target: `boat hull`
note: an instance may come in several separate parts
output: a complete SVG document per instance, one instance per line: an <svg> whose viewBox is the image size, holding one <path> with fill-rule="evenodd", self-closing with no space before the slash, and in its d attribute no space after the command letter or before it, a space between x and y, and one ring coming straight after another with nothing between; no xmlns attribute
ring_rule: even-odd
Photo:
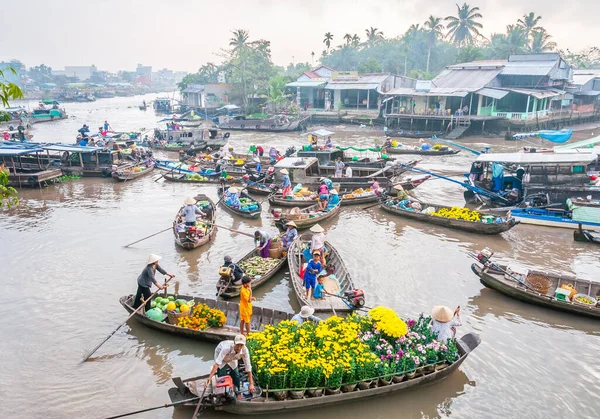
<svg viewBox="0 0 600 419"><path fill-rule="evenodd" d="M528 214L520 210L512 210L510 213L512 217L519 221L520 223L550 227L574 229L579 229L579 222L565 217L561 217L546 215L548 216ZM585 229L595 231L600 231L600 223L580 222Z"/></svg>
<svg viewBox="0 0 600 419"><path fill-rule="evenodd" d="M386 149L388 154L405 155L410 155L433 156L443 156L459 154L460 150L433 151L421 150L414 150L398 148L391 147Z"/></svg>

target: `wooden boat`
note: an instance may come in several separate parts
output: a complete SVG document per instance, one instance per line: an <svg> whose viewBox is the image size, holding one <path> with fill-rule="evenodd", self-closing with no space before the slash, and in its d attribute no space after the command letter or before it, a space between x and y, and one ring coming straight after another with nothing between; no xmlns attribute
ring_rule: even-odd
<svg viewBox="0 0 600 419"><path fill-rule="evenodd" d="M227 319L225 325L219 328L209 328L205 330L195 330L181 327L168 323L166 314L161 322L146 317L144 309L142 309L133 316L135 320L153 329L159 330L168 333L200 340L215 342L231 339L237 334L239 334L239 303L198 297L194 297L182 295L172 296L183 299L188 301L192 299L198 304L205 304L212 308L218 309L224 312ZM275 324L283 320L289 319L294 315L282 311L259 307L253 304L253 314L251 320L251 330L260 330L266 325L271 324ZM133 304L135 299L135 295L122 296L119 300L120 304L130 313L134 312Z"/></svg>
<svg viewBox="0 0 600 419"><path fill-rule="evenodd" d="M600 244L600 233L586 230L583 229L581 223L579 223L578 229L573 232L575 242L576 241L583 242L589 242L593 243Z"/></svg>
<svg viewBox="0 0 600 419"><path fill-rule="evenodd" d="M290 221L294 221L298 230L309 228L318 223L320 223L335 216L340 213L341 205L339 204L327 212L317 211L319 205L317 204L301 209L296 207L289 210L280 212L280 209L273 209L272 212L275 218L275 224L281 231L285 231L285 224Z"/></svg>
<svg viewBox="0 0 600 419"><path fill-rule="evenodd" d="M163 177L166 181L173 182L185 183L208 184L219 184L224 182L227 183L232 183L240 179L236 178L233 178L225 180L219 176L211 177L204 176L207 180L188 179L186 174L175 172L164 174Z"/></svg>
<svg viewBox="0 0 600 419"><path fill-rule="evenodd" d="M330 278L326 279L324 283L325 290L329 293L340 297L328 296L321 300L306 299L306 290L303 284L303 280L300 276L300 272L304 265L307 261L305 252L310 246L310 239L311 235L305 234L295 240L288 250L287 257L290 270L290 277L296 297L300 305L308 305L314 308L316 312L345 312L352 311L353 307L344 299L344 293L356 289L355 284L340 255L330 242L325 242L325 247L326 251L325 256L327 265L332 265L336 268L334 274L336 279Z"/></svg>
<svg viewBox="0 0 600 419"><path fill-rule="evenodd" d="M477 263L473 263L471 269L479 277L482 284L488 287L496 290L510 297L529 303L552 309L600 319L600 307L582 304L568 301L557 300L554 295L555 290L562 285L572 285L579 293L595 297L600 295L600 283L544 272L529 270L529 274L541 274L546 276L553 284L547 294L542 294L528 287L515 279L511 278L504 272L494 268L494 265L481 267ZM507 271L508 266L499 266L500 270ZM527 276L517 273L513 273L514 277Z"/></svg>
<svg viewBox="0 0 600 419"><path fill-rule="evenodd" d="M508 218L502 222L485 223L480 221L471 221L444 217L432 215L420 212L406 210L396 206L391 206L389 202L394 202L397 200L393 199L381 205L380 208L389 213L416 220L449 228L482 234L498 234L509 230L519 223L513 218ZM442 208L450 209L450 207L429 203L420 203L423 209L430 207L437 211ZM482 217L488 214L481 213Z"/></svg>
<svg viewBox="0 0 600 419"><path fill-rule="evenodd" d="M219 201L221 205L223 205L224 209L230 213L244 218L255 219L260 218L262 210L261 203L252 198L249 194L244 191L240 192L240 199L245 198L256 204L259 208L257 210L249 212L242 211L241 209L235 208L231 206L226 202L224 198ZM222 198L223 194L230 187L228 186L223 187L221 185L218 190L218 194L219 198Z"/></svg>
<svg viewBox="0 0 600 419"><path fill-rule="evenodd" d="M427 372L423 375L397 383L391 383L387 385L373 386L365 390L357 389L348 393L329 394L325 393L319 397L306 397L298 399L291 399L277 400L277 398L260 395L247 400L233 400L229 403L214 405L205 405L205 407L243 415L256 415L278 413L287 413L293 410L299 410L317 408L376 397L414 389L432 383L441 381L459 368L470 353L478 347L481 342L479 335L473 333L469 333L456 340L459 354L459 359L445 368ZM196 380L204 382L208 376L203 376L186 379L173 378L176 387L170 388L168 392L172 403L181 403L177 407L195 407L198 402L197 395L191 392L186 384L194 385ZM202 391L203 387L200 382L196 389Z"/></svg>
<svg viewBox="0 0 600 419"><path fill-rule="evenodd" d="M272 187L263 183L251 182L246 182L248 183L244 183L244 188L249 192L254 194L263 195L269 195L273 194L276 190L276 187Z"/></svg>
<svg viewBox="0 0 600 419"><path fill-rule="evenodd" d="M219 124L219 128L230 130L252 131L267 132L287 132L300 130L306 126L306 120L310 117L306 117L291 122L286 116L278 115L277 116L265 119L229 119L229 120Z"/></svg>
<svg viewBox="0 0 600 419"><path fill-rule="evenodd" d="M154 150L169 151L177 152L182 151L186 151L190 150L190 144L188 143L173 143L162 146L163 145L157 145L152 147ZM195 144L191 149L192 151L196 152L201 151L207 147L207 143L203 141Z"/></svg>
<svg viewBox="0 0 600 419"><path fill-rule="evenodd" d="M422 150L406 148L398 147L390 147L386 149L388 154L407 155L437 156L442 156L459 154L460 150L447 149L438 151L432 150Z"/></svg>
<svg viewBox="0 0 600 419"><path fill-rule="evenodd" d="M550 227L578 229L581 223L586 229L600 231L600 222L582 221L580 221L573 219L574 215L572 211L564 210L560 208L516 208L510 211L510 215L522 223ZM600 220L596 217L598 221Z"/></svg>
<svg viewBox="0 0 600 419"><path fill-rule="evenodd" d="M229 283L226 279L221 277L217 282L217 294L224 298L231 298L239 295L242 287L241 285L236 285ZM287 259L283 256L278 264L261 276L252 278L251 287L253 289L263 284L273 277L278 271L286 265ZM239 266L239 264L246 260L259 255L258 250L254 249L251 251L238 261L234 262L235 264Z"/></svg>
<svg viewBox="0 0 600 419"><path fill-rule="evenodd" d="M344 197L344 195L353 193L349 191L347 192L341 192L340 195L342 198L341 202L341 206L345 206L358 205L372 203L377 202L380 198L380 196L374 193L363 196L359 196L351 198Z"/></svg>
<svg viewBox="0 0 600 419"><path fill-rule="evenodd" d="M139 163L130 165L120 166L112 174L113 179L124 182L130 180L134 180L143 176L147 175L153 171L156 166L153 164L147 168L144 162ZM133 171L137 167L143 170L137 172Z"/></svg>
<svg viewBox="0 0 600 419"><path fill-rule="evenodd" d="M201 237L196 235L190 236L188 232L185 231L185 222L178 222L181 218L179 214L181 213L182 207L178 211L173 223L173 231L176 244L185 249L193 249L203 245L214 239L217 229L214 225L216 218L216 207L213 201L208 196L201 194L193 198L197 201L208 201L210 208L210 210L200 208L208 215L204 221L209 223L206 228L205 234Z"/></svg>
<svg viewBox="0 0 600 419"><path fill-rule="evenodd" d="M271 206L286 207L293 207L304 208L314 206L317 201L314 199L302 199L294 197L293 199L284 199L281 193L279 193L269 197L269 202Z"/></svg>

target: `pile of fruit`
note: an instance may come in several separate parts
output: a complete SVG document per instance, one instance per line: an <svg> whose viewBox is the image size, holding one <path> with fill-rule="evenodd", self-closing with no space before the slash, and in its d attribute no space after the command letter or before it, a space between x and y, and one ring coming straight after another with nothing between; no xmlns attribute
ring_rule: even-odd
<svg viewBox="0 0 600 419"><path fill-rule="evenodd" d="M178 326L196 330L205 330L210 327L222 327L226 321L226 315L220 310L216 309L212 309L205 304L196 304L193 308L189 316L179 318L178 322Z"/></svg>
<svg viewBox="0 0 600 419"><path fill-rule="evenodd" d="M257 203L251 199L247 198L240 198L240 210L246 212L250 212L257 211L259 208Z"/></svg>
<svg viewBox="0 0 600 419"><path fill-rule="evenodd" d="M440 208L438 211L430 213L430 215L455 219L469 221L475 221L473 222L481 221L481 214L476 211L472 211L467 208L455 207L450 208L452 209L444 208Z"/></svg>
<svg viewBox="0 0 600 419"><path fill-rule="evenodd" d="M366 196L374 194L374 191L370 188L365 189L367 190L363 190L363 188L358 188L360 189L355 190L350 194L345 194L342 196L346 199L349 199Z"/></svg>
<svg viewBox="0 0 600 419"><path fill-rule="evenodd" d="M159 309L163 312L168 311L182 312L184 313L190 309L196 303L192 300L188 301L181 299L177 299L173 296L169 296L165 298L161 297L156 297L151 303L151 307Z"/></svg>
<svg viewBox="0 0 600 419"><path fill-rule="evenodd" d="M201 174L196 173L192 175L188 174L186 177L186 179L191 180L203 182L205 182L209 180L208 178L200 175Z"/></svg>
<svg viewBox="0 0 600 419"><path fill-rule="evenodd" d="M597 302L591 297L584 295L579 295L574 297L575 301L581 304L593 306L597 304Z"/></svg>
<svg viewBox="0 0 600 419"><path fill-rule="evenodd" d="M141 167L137 166L135 167L134 167L133 171L137 173L141 172L143 169Z"/></svg>
<svg viewBox="0 0 600 419"><path fill-rule="evenodd" d="M275 267L280 261L279 259L269 258L263 258L259 256L254 256L239 263L239 265L246 273L250 277L262 276Z"/></svg>

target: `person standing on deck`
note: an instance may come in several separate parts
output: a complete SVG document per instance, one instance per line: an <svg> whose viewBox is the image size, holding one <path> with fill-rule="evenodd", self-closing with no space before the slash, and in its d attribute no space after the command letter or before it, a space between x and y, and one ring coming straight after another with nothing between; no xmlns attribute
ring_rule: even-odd
<svg viewBox="0 0 600 419"><path fill-rule="evenodd" d="M267 232L256 230L254 234L254 244L259 254L263 258L269 258L269 250L271 242L271 237Z"/></svg>
<svg viewBox="0 0 600 419"><path fill-rule="evenodd" d="M214 355L214 364L212 369L206 382L206 387L210 384L212 379L215 374L219 377L229 375L232 379L236 391L240 391L240 375L238 367L238 360L244 358L245 371L247 372L249 384L248 391L252 393L254 390L254 381L252 375L252 370L251 361L248 349L246 346L246 337L241 334L235 336L233 341L229 340L223 341L216 347Z"/></svg>
<svg viewBox="0 0 600 419"><path fill-rule="evenodd" d="M184 202L185 205L180 212L180 216L185 217L185 226L196 226L196 214L203 216L206 216L206 214L200 210L196 204L196 200L191 197L187 197Z"/></svg>
<svg viewBox="0 0 600 419"><path fill-rule="evenodd" d="M262 157L264 154L264 149L261 145L257 145L257 152L259 157Z"/></svg>
<svg viewBox="0 0 600 419"><path fill-rule="evenodd" d="M103 125L103 127L104 131L108 132L109 131L113 131L111 126L110 125L107 121L106 119Z"/></svg>
<svg viewBox="0 0 600 419"><path fill-rule="evenodd" d="M274 165L277 161L277 150L275 147L271 147L269 150L269 156L270 160L269 164Z"/></svg>
<svg viewBox="0 0 600 419"><path fill-rule="evenodd" d="M147 265L137 279L138 287L133 307L138 308L141 304L142 296L145 300L145 310L148 311L151 307L151 302L149 299L152 294L151 289L152 283L160 290L165 288L159 284L155 278L156 271L173 278L175 275L168 273L158 265L158 262L161 258L161 256L150 254L147 261Z"/></svg>
<svg viewBox="0 0 600 419"><path fill-rule="evenodd" d="M318 251L322 254L324 253L325 239L324 229L318 224L317 224L310 228L310 231L313 233L311 239L311 246L310 248L311 254L316 251Z"/></svg>
<svg viewBox="0 0 600 419"><path fill-rule="evenodd" d="M283 175L282 180L283 191L282 192L282 196L284 199L288 196L291 195L291 181L289 176L289 172L287 169L283 169L279 172Z"/></svg>
<svg viewBox="0 0 600 419"><path fill-rule="evenodd" d="M354 177L353 176L353 172L351 167L347 165L345 165L346 170L345 171L345 177L350 178Z"/></svg>
<svg viewBox="0 0 600 419"><path fill-rule="evenodd" d="M261 165L260 160L258 157L253 159L256 164L255 168L256 172L260 174L262 170L262 166Z"/></svg>
<svg viewBox="0 0 600 419"><path fill-rule="evenodd" d="M305 299L308 300L309 298L314 299L314 291L316 287L316 282L317 276L321 271L323 267L321 263L321 254L319 250L313 250L312 255L312 259L308 261L304 275L304 283L306 290L306 294Z"/></svg>
<svg viewBox="0 0 600 419"><path fill-rule="evenodd" d="M251 283L252 279L247 276L242 276L242 287L240 291L240 334L248 335L250 332L250 323L252 316L252 301L257 301L252 295Z"/></svg>
<svg viewBox="0 0 600 419"><path fill-rule="evenodd" d="M334 177L341 178L342 176L344 165L345 165L341 157L338 157L335 163L335 172Z"/></svg>

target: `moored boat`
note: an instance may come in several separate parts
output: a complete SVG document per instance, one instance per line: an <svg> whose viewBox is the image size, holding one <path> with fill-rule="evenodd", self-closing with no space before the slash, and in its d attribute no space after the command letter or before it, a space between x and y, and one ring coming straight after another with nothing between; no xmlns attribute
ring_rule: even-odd
<svg viewBox="0 0 600 419"><path fill-rule="evenodd" d="M250 193L261 195L270 195L276 193L276 187L262 183L254 182L244 182L244 188Z"/></svg>
<svg viewBox="0 0 600 419"><path fill-rule="evenodd" d="M272 213L274 217L275 224L282 232L286 229L285 224L290 221L294 221L298 230L309 228L316 224L331 218L339 214L341 207L339 202L335 207L329 208L325 211L318 211L318 204L313 205L302 209L297 207L288 210L284 210L273 208Z"/></svg>
<svg viewBox="0 0 600 419"><path fill-rule="evenodd" d="M571 210L566 210L554 208L515 208L510 211L510 215L522 223L542 226L563 228L578 229L580 224L588 230L596 231L600 230L600 208L587 208L587 217L580 215L575 209ZM572 204L568 203L569 207Z"/></svg>
<svg viewBox="0 0 600 419"><path fill-rule="evenodd" d="M145 315L144 308L137 312L133 317L137 321L151 328L168 333L200 340L216 342L233 338L237 334L239 334L239 304L236 302L230 302L205 298L180 295L172 295L176 298L181 298L188 301L193 299L196 304L205 304L211 308L215 308L221 310L226 316L226 323L221 327L210 327L205 330L198 330L182 327L168 322L167 314L165 314L162 321L153 320ZM251 320L251 330L259 330L267 324L275 324L283 320L290 319L292 315L282 311L264 308L253 304L253 314ZM135 295L122 296L119 300L120 304L131 314L134 310L133 306Z"/></svg>
<svg viewBox="0 0 600 419"><path fill-rule="evenodd" d="M577 230L573 233L575 241L584 242L589 242L593 243L600 244L600 233L586 230L582 229L582 224L580 223Z"/></svg>
<svg viewBox="0 0 600 419"><path fill-rule="evenodd" d="M551 309L600 319L600 309L597 305L597 298L600 294L600 283L567 276L533 270L522 273L513 272L509 267L488 262L487 257L479 261L484 265L472 264L472 270L479 277L482 284L508 296L522 301ZM588 304L577 300L582 297L594 303Z"/></svg>
<svg viewBox="0 0 600 419"><path fill-rule="evenodd" d="M229 188L229 186L219 186L218 193L220 199L220 203L224 208L224 209L230 213L244 218L255 219L260 217L262 210L262 205L243 190L240 192L240 207L238 208L231 205L223 195Z"/></svg>
<svg viewBox="0 0 600 419"><path fill-rule="evenodd" d="M389 213L403 217L420 221L426 223L438 225L449 228L482 234L498 234L509 230L519 223L512 217L501 217L469 210L465 208L450 207L437 204L418 202L421 206L422 210L416 210L405 205L395 199L391 199L381 205L381 209ZM462 211L467 211L470 217L454 218L455 216L462 217ZM444 216L440 214L448 214L448 216Z"/></svg>
<svg viewBox="0 0 600 419"><path fill-rule="evenodd" d="M273 277L280 269L284 267L287 262L287 258L281 256L277 259L277 263L271 262L273 266L261 275L255 274L254 276L250 269L245 269L246 273L252 280L251 284L252 290L263 284ZM231 282L231 278L221 276L217 282L217 294L224 298L231 298L239 295L242 285L236 285ZM254 264L257 259L252 258L260 258L258 251L254 249L234 263L243 269L246 264Z"/></svg>
<svg viewBox="0 0 600 419"><path fill-rule="evenodd" d="M195 205L206 214L206 218L196 223L196 227L186 227L184 219L182 222L180 214L183 207L179 209L173 223L173 231L176 244L185 249L193 249L201 246L214 239L217 229L214 225L216 218L216 207L213 201L207 196L202 194L192 198L196 201Z"/></svg>
<svg viewBox="0 0 600 419"><path fill-rule="evenodd" d="M435 150L433 149L425 150L413 148L409 148L405 146L403 147L390 147L386 149L387 153L391 154L404 155L410 155L433 156L443 156L459 154L460 150L454 150L445 146Z"/></svg>
<svg viewBox="0 0 600 419"><path fill-rule="evenodd" d="M145 162L140 162L140 163L118 166L112 174L113 179L123 182L136 179L147 175L152 172L155 167L154 162L150 166L146 166Z"/></svg>
<svg viewBox="0 0 600 419"><path fill-rule="evenodd" d="M194 175L183 173L179 173L178 171L174 171L163 175L163 177L166 181L173 182L185 183L206 184L211 184L232 183L237 179L232 177L225 179L221 178L219 175L215 176L210 176L198 174L201 178L195 178Z"/></svg>
<svg viewBox="0 0 600 419"><path fill-rule="evenodd" d="M328 266L335 266L335 272L327 277L324 281L324 287L326 292L330 294L323 299L318 299L306 298L306 290L303 284L303 280L300 274L304 269L306 264L311 257L310 252L310 235L305 234L293 242L287 253L288 265L290 269L290 277L296 297L300 305L308 305L315 309L316 312L347 312L361 307L355 307L352 303L351 299L346 298L346 293L355 290L355 284L350 274L337 250L332 246L330 242L325 242L325 259Z"/></svg>

